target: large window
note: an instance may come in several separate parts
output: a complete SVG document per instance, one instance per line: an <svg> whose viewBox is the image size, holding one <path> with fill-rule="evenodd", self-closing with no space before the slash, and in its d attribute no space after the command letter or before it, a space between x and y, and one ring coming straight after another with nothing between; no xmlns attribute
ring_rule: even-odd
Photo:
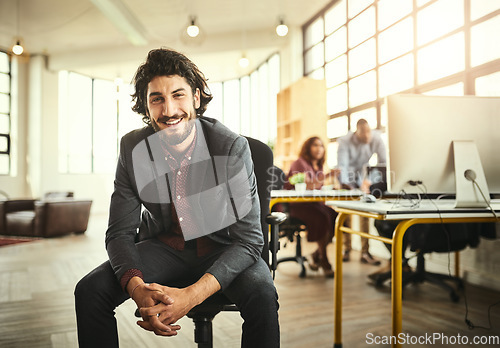
<svg viewBox="0 0 500 348"><path fill-rule="evenodd" d="M0 175L8 175L11 171L11 103L11 80L10 59L8 54L0 51Z"/></svg>
<svg viewBox="0 0 500 348"><path fill-rule="evenodd" d="M336 0L303 26L304 45L304 76L326 80L327 88L328 135L333 149L336 138L354 129L357 119L363 117L374 127L384 130L386 123L383 116L385 96L396 93L417 93L439 95L471 95L500 96L500 48L497 37L500 30L500 0Z"/></svg>
<svg viewBox="0 0 500 348"><path fill-rule="evenodd" d="M75 73L63 71L59 75L59 172L64 173L112 173L115 169L119 143L119 139L129 131L143 126L141 117L131 111L131 86L104 80L94 79Z"/></svg>
<svg viewBox="0 0 500 348"><path fill-rule="evenodd" d="M277 113L276 96L280 88L280 59L279 54L274 54L249 75L243 77L222 82L213 82L208 84L214 98L208 106L205 115L219 120L236 133L255 138L267 143L273 143L276 137L276 117Z"/></svg>

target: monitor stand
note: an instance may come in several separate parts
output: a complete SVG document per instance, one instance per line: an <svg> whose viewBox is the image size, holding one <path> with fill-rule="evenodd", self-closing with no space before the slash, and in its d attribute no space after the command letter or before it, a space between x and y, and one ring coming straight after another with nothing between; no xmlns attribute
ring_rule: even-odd
<svg viewBox="0 0 500 348"><path fill-rule="evenodd" d="M455 175L456 189L456 208L483 207L488 207L490 199L489 191L484 172L477 148L474 141L453 141Z"/></svg>

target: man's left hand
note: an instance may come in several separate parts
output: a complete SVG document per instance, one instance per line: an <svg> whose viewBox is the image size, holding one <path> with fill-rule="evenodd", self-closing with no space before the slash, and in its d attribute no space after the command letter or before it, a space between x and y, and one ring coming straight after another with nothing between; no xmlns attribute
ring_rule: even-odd
<svg viewBox="0 0 500 348"><path fill-rule="evenodd" d="M191 300L191 295L187 289L183 289L173 288L154 283L145 286L149 289L155 291L153 298L158 303L151 307L147 307L139 308L140 313L143 320L138 322L138 325L144 329L150 331L157 331L159 322L165 325L171 325L176 323L181 318L187 314L195 305ZM165 301L167 299L173 299L173 303Z"/></svg>

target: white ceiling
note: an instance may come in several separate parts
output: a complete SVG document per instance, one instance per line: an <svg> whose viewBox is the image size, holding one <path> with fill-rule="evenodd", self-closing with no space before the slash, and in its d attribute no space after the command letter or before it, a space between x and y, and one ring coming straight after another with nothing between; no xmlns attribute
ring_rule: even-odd
<svg viewBox="0 0 500 348"><path fill-rule="evenodd" d="M140 46L133 46L127 38L90 0L0 0L0 48L10 49L19 34L29 55L42 54L48 56L49 68L54 70L67 69L97 77L113 79L118 76L129 82L138 65L143 61L150 49L164 46L174 48L187 54L200 68L211 81L219 81L241 76L252 70L289 41L290 37L280 38L273 32L279 17L283 16L291 31L295 31L332 0L186 0L120 0L129 10L143 28L147 44ZM200 43L187 44L181 38L181 32L186 26L191 15L195 15L200 26L204 31L204 40ZM238 66L238 60L244 52L250 60L250 66L244 70ZM17 10L19 1L19 16Z"/></svg>

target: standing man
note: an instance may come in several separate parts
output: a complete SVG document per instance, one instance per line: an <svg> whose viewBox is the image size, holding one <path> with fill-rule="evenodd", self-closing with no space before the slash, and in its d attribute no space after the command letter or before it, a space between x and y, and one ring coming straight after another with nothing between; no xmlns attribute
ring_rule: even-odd
<svg viewBox="0 0 500 348"><path fill-rule="evenodd" d="M264 244L260 220L260 211L255 178L249 146L245 138L237 135L217 121L202 116L212 98L204 77L195 64L182 54L168 49L156 49L149 52L146 62L139 67L133 81L135 88L133 110L143 116L146 127L131 132L122 137L105 241L109 259L80 280L75 289L75 300L79 347L118 347L118 335L114 309L130 297L135 301L143 319L137 323L142 328L163 336L175 336L181 327L175 323L196 306L215 293L221 292L237 305L243 319L242 347L279 347L278 298L268 267L260 255Z"/></svg>
<svg viewBox="0 0 500 348"><path fill-rule="evenodd" d="M338 166L340 170L340 174L339 181L343 188L350 189L358 188L369 194L369 187L371 183L364 173L369 161L373 154L377 154L378 164L386 164L386 149L379 132L371 130L368 123L365 119L360 119L357 123L355 133L351 132L339 139L338 154ZM369 240L365 238L361 238L362 250L360 262L374 265L380 265L380 261L374 259L369 252ZM343 261L349 261L351 248L351 235L347 233L344 236L344 248ZM369 219L360 217L361 231L369 232ZM352 221L349 219L345 222L350 225Z"/></svg>

